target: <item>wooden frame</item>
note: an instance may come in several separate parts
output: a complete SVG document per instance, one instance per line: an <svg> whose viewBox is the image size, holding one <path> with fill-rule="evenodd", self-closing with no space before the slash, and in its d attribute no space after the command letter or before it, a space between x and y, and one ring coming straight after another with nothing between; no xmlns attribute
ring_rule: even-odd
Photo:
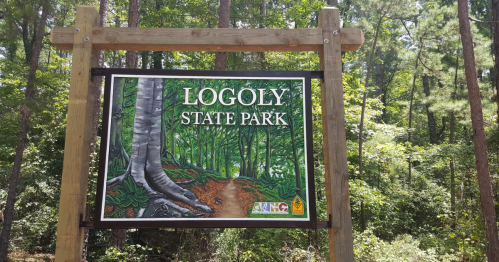
<svg viewBox="0 0 499 262"><path fill-rule="evenodd" d="M328 211L332 225L329 231L330 261L353 261L353 243L351 213L349 200L346 137L344 126L341 51L356 51L364 41L362 30L353 28L340 28L339 10L328 6L321 11L319 19L319 29L196 29L98 28L98 13L93 6L82 6L77 8L75 28L54 28L51 33L51 41L57 47L64 50L73 50L72 70L66 134L66 141L61 192L56 253L56 261L80 261L83 247L83 230L80 226L80 217L85 213L91 141L92 114L94 101L91 68L97 66L96 51L101 50L190 51L243 52L256 52L275 51L279 52L298 51L319 51L324 78L322 84L322 100L326 191Z"/></svg>

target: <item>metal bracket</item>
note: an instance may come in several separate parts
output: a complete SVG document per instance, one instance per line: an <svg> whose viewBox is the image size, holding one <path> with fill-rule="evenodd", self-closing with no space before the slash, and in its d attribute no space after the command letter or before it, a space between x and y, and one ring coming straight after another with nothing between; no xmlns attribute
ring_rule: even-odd
<svg viewBox="0 0 499 262"><path fill-rule="evenodd" d="M311 73L311 78L315 78L324 79L324 71L310 71Z"/></svg>
<svg viewBox="0 0 499 262"><path fill-rule="evenodd" d="M79 228L90 229L94 229L94 222L92 221L83 221L83 214L80 214L80 217Z"/></svg>
<svg viewBox="0 0 499 262"><path fill-rule="evenodd" d="M331 229L332 227L332 219L331 215L328 216L329 220L330 221L317 221L317 229Z"/></svg>
<svg viewBox="0 0 499 262"><path fill-rule="evenodd" d="M91 68L91 76L105 76L106 70L108 68Z"/></svg>

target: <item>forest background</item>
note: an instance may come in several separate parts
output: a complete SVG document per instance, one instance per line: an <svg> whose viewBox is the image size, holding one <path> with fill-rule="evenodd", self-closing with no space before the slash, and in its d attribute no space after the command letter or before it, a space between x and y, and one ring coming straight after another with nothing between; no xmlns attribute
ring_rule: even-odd
<svg viewBox="0 0 499 262"><path fill-rule="evenodd" d="M344 0L340 2L280 0L215 1L169 0L126 1L2 0L0 4L0 208L6 208L8 191L17 193L10 233L5 239L6 224L2 225L0 251L8 245L11 259L30 257L41 260L54 258L71 61L71 52L58 50L50 42L48 33L52 27L73 26L76 6L93 4L101 13L103 26L114 27L124 26L188 28L317 28L319 11L328 4L339 7L343 27L358 27L364 30L366 41L359 51L343 53L343 77L346 126L355 258L360 261L486 261L487 246L473 147L473 133L457 11L457 1ZM291 229L143 229L127 231L89 230L83 258L92 261L172 261L224 261L280 261L294 259L304 261L328 259L327 230ZM104 66L109 67L131 67L163 69L294 70L319 70L319 56L312 52L282 53L230 53L225 57L207 52L136 52L114 51L105 53ZM498 72L494 65L494 23L471 22L483 114L496 214L499 200L499 141L497 81ZM319 220L327 220L322 149L322 122L318 81L312 84L313 99L315 178ZM498 20L499 13L497 0L473 0L470 4L470 17L485 21ZM90 215L94 208L98 155L93 153L88 194ZM363 95L366 95L365 116L361 125ZM359 144L362 140L362 161L359 161ZM95 146L101 143L97 135Z"/></svg>

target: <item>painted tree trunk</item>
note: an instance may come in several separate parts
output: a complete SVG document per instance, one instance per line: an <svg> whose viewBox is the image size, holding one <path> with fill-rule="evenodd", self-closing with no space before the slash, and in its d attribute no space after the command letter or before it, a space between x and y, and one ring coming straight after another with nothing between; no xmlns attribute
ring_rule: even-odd
<svg viewBox="0 0 499 262"><path fill-rule="evenodd" d="M211 140L211 150L210 155L211 153L210 164L210 169L214 170L215 168L215 135L212 135Z"/></svg>
<svg viewBox="0 0 499 262"><path fill-rule="evenodd" d="M176 95L174 95L173 99L174 99L172 111L170 121L170 127L171 131L170 138L170 148L172 156L171 157L175 159L176 150L175 139L175 123L176 125L175 116L176 99Z"/></svg>
<svg viewBox="0 0 499 262"><path fill-rule="evenodd" d="M266 148L265 173L266 175L270 175L271 154L271 126L267 126L265 127L266 135Z"/></svg>
<svg viewBox="0 0 499 262"><path fill-rule="evenodd" d="M298 188L297 193L299 196L303 197L302 190L301 177L299 165L299 161L298 157L296 140L295 135L295 131L294 122L291 116L288 117L290 132L292 145L293 157L295 175L296 181L296 187Z"/></svg>
<svg viewBox="0 0 499 262"><path fill-rule="evenodd" d="M230 155L228 147L226 147L224 151L224 155L225 159L224 159L226 178L231 178L231 175L229 167Z"/></svg>
<svg viewBox="0 0 499 262"><path fill-rule="evenodd" d="M247 152L247 156L246 173L245 175L249 177L254 177L254 172L252 163L253 157L253 149L254 135L254 131L253 133L250 127L248 131L250 133L246 150Z"/></svg>
<svg viewBox="0 0 499 262"><path fill-rule="evenodd" d="M256 135L255 152L255 157L253 163L254 177L257 178L258 176L258 169L259 163L260 149L259 144L260 146L260 141L258 135L259 134L257 128L255 128Z"/></svg>
<svg viewBox="0 0 499 262"><path fill-rule="evenodd" d="M122 145L122 127L124 111L123 105L124 103L124 82L123 78L116 78L113 87L113 106L114 104L112 111L114 112L111 119L111 130L113 130L113 133L111 133L110 142L110 159L119 159L119 164L121 169L126 169L129 163L129 157Z"/></svg>
<svg viewBox="0 0 499 262"><path fill-rule="evenodd" d="M293 118L293 105L294 103L293 96L292 92L289 92L289 96L288 111L287 113L288 117L288 126L290 130L290 134L293 156L293 160L295 176L296 182L297 194L302 197L303 197L302 190L301 178L300 169L299 165L300 166L297 149L297 145L295 133L296 132L295 128L295 124Z"/></svg>
<svg viewBox="0 0 499 262"><path fill-rule="evenodd" d="M196 209L205 212L213 212L208 206L200 202L197 198L191 191L184 189L173 182L166 174L163 169L160 156L161 152L161 130L162 98L163 86L162 79L143 78L139 78L137 91L136 108L132 141L131 170L130 174L138 186L145 189L149 198L149 208L157 209L161 206L167 206L169 211L169 215L174 217L189 216L194 216L193 212L185 208L180 207L170 201L179 201L189 205ZM112 179L107 182L108 187L122 182L127 174Z"/></svg>
<svg viewBox="0 0 499 262"><path fill-rule="evenodd" d="M197 166L202 167L202 152L203 152L202 148L203 146L201 136L201 126L199 125L198 124L196 128L197 132L198 152L198 157ZM203 87L204 82L201 78L199 81L199 89L200 91ZM198 110L196 111L200 112L201 110L200 103L198 103Z"/></svg>

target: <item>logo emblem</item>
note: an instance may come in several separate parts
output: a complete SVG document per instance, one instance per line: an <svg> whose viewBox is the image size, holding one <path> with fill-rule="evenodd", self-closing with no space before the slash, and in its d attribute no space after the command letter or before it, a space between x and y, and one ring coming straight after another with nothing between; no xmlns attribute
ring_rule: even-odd
<svg viewBox="0 0 499 262"><path fill-rule="evenodd" d="M297 196L293 199L292 206L292 214L295 215L303 215L304 213L304 208L303 201Z"/></svg>
<svg viewBox="0 0 499 262"><path fill-rule="evenodd" d="M252 214L289 214L288 208L288 204L287 204L283 202L255 202L254 206L252 210Z"/></svg>

